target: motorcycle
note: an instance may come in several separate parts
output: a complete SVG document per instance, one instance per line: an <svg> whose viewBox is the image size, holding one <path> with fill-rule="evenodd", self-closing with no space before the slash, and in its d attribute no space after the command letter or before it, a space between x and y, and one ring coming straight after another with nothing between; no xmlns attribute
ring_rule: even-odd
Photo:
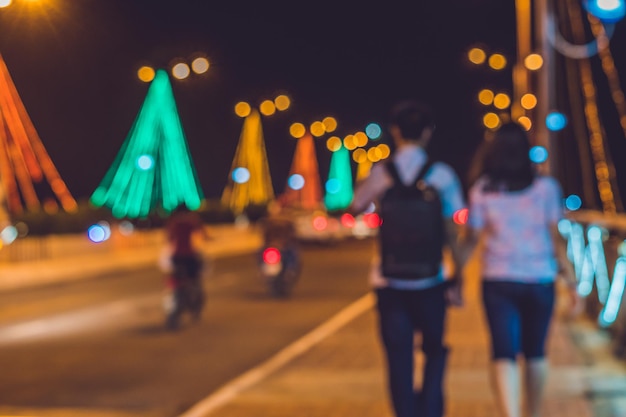
<svg viewBox="0 0 626 417"><path fill-rule="evenodd" d="M194 322L199 321L205 302L205 298L200 271L202 267L202 262L196 258L195 263L185 262L173 262L173 268L166 280L166 287L163 298L163 307L165 311L166 319L165 325L168 330L175 330L179 328L181 318L184 313L189 313Z"/></svg>
<svg viewBox="0 0 626 417"><path fill-rule="evenodd" d="M260 274L268 287L270 294L276 298L284 298L291 295L293 288L299 277L301 268L299 257L297 250L293 248L287 249L274 246L269 246L262 249L260 260Z"/></svg>

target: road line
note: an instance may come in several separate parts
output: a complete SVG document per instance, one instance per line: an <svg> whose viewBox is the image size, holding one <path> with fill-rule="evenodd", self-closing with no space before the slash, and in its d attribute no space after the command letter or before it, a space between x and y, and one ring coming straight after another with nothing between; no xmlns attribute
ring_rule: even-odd
<svg viewBox="0 0 626 417"><path fill-rule="evenodd" d="M331 335L374 306L375 300L373 293L369 293L346 307L334 316L310 332L286 347L269 359L232 380L182 414L177 417L206 417L233 399L243 391L258 383L323 340Z"/></svg>

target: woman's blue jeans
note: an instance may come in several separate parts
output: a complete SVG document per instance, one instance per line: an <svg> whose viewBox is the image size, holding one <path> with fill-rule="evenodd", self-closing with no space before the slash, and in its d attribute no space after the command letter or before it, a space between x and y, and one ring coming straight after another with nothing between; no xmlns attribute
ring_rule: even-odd
<svg viewBox="0 0 626 417"><path fill-rule="evenodd" d="M420 290L400 290L385 288L376 290L380 332L387 360L388 381L391 398L396 417L442 417L444 410L443 382L447 352L447 348L443 345L446 305L444 293L446 287L442 284L431 288ZM416 391L414 387L414 336L416 332L422 333L422 350L425 356L425 362L423 370L423 383L421 389Z"/></svg>

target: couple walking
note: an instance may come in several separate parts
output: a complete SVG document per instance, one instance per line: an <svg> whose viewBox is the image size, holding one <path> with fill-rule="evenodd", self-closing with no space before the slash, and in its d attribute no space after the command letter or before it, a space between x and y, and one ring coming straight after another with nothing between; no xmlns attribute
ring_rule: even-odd
<svg viewBox="0 0 626 417"><path fill-rule="evenodd" d="M376 294L379 329L386 356L389 392L396 417L442 417L444 413L443 383L448 349L443 344L447 306L462 306L462 269L475 248L480 247L483 304L491 341L491 374L493 389L502 417L520 417L522 408L521 392L525 393L524 409L529 417L539 417L542 397L548 369L545 353L545 345L555 299L555 279L562 278L570 290L573 306L578 304L575 275L557 226L564 214L561 187L555 178L538 173L529 158L530 143L527 133L519 124L506 123L497 130L477 155L475 162L475 177L471 181L466 205L461 184L454 170L445 163L429 161L426 148L433 135L435 124L431 110L421 102L407 101L394 106L387 126L395 149L389 162L376 164L367 178L357 185L350 212L361 213L374 202L383 212L378 256L373 263L369 279ZM396 219L411 212L403 204L402 198L414 192L416 187L422 190L421 198L426 199L428 186L436 191L438 203L407 203L437 208L440 220L429 222L441 236L431 240L430 247L438 248L437 240L449 248L454 264L454 271L447 271L440 258L435 257L436 267L432 267L433 260L419 259L414 266L402 251L420 245L410 235L411 226L407 224L403 231L390 231ZM421 333L421 348L425 357L422 386L418 389L413 386L415 332ZM454 214L467 206L470 218L465 226L459 226L453 220Z"/></svg>

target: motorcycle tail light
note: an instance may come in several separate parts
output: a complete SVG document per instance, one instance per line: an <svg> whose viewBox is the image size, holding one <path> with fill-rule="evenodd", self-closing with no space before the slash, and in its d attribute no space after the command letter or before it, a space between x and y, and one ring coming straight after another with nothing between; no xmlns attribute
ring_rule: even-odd
<svg viewBox="0 0 626 417"><path fill-rule="evenodd" d="M263 261L268 264L276 264L280 262L281 260L281 255L280 251L276 248L272 247L268 248L266 248L263 252Z"/></svg>

